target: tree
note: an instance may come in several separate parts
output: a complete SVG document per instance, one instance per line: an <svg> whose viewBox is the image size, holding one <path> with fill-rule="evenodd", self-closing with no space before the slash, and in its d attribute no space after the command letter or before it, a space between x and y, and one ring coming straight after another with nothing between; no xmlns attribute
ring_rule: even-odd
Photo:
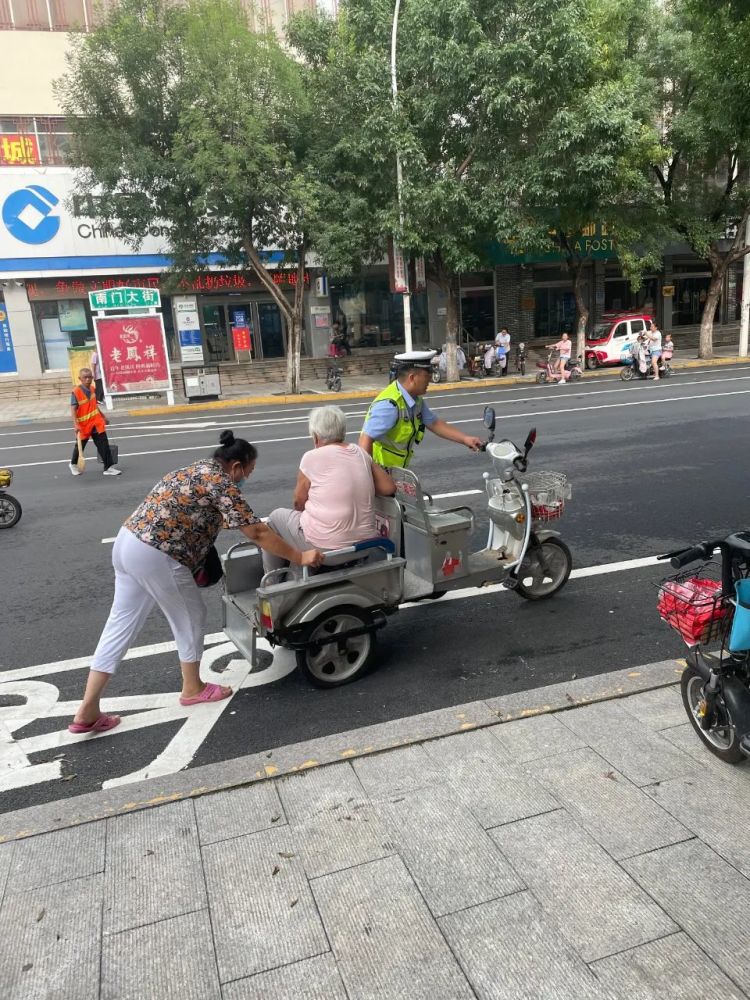
<svg viewBox="0 0 750 1000"><path fill-rule="evenodd" d="M709 262L711 277L701 320L699 357L710 358L713 353L713 324L728 269L748 252L744 239L750 207L750 164L750 75L746 58L750 41L750 16L747 3L707 0L677 0L663 14L659 32L651 39L643 69L650 76L659 95L660 112L655 129L658 150L651 167L661 201L665 222L677 239L685 240L697 256Z"/></svg>
<svg viewBox="0 0 750 1000"><path fill-rule="evenodd" d="M506 172L495 184L498 235L526 251L556 251L561 255L571 278L576 303L577 321L576 353L583 357L589 310L582 286L590 256L587 232L593 226L616 245L625 269L637 284L640 271L659 254L654 245L654 202L652 188L645 175L655 148L648 126L654 112L653 94L640 76L634 63L654 14L651 0L591 0L570 23L568 38L575 42L575 60L567 66L554 65L554 84L539 79L529 97L521 138L511 149ZM554 95L544 94L553 85Z"/></svg>
<svg viewBox="0 0 750 1000"><path fill-rule="evenodd" d="M457 378L456 347L459 330L459 274L487 266L487 249L497 230L497 198L507 159L527 152L529 107L555 98L549 82L552 67L563 78L574 75L586 24L578 0L506 0L411 0L402 7L398 36L398 100L394 106L390 84L390 52L393 0L348 0L333 34L325 40L307 19L305 31L296 30L293 40L314 74L329 138L329 154L339 165L336 190L327 197L330 208L318 242L325 261L337 268L358 257L378 257L390 235L413 255L424 255L428 275L446 295L448 373ZM396 154L403 164L403 188L400 206L396 186ZM346 233L331 219L347 219Z"/></svg>
<svg viewBox="0 0 750 1000"><path fill-rule="evenodd" d="M96 204L101 221L115 223L134 247L155 222L168 228L167 248L179 273L205 267L211 255L219 255L229 265L251 267L286 319L288 333L287 390L299 392L299 363L303 325L304 266L310 220L316 205L306 159L313 111L304 91L298 65L271 34L254 34L248 28L246 15L234 0L123 0L107 13L103 26L78 38L59 86L64 110L74 123L73 165L78 168L80 189L101 192ZM281 249L296 266L295 301L291 306L274 280L263 252L267 248Z"/></svg>

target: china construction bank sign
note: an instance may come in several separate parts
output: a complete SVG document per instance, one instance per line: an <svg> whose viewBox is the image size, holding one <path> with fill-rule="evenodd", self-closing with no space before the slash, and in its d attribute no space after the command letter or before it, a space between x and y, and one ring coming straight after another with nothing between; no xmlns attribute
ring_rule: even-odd
<svg viewBox="0 0 750 1000"><path fill-rule="evenodd" d="M103 224L96 221L96 195L82 195L74 193L73 175L69 170L58 168L33 170L0 170L0 271L11 268L14 261L38 261L41 269L42 261L55 259L56 267L65 266L61 261L70 258L79 262L79 266L87 267L86 258L98 258L91 266L103 266L102 257L113 257L113 266L126 266L123 258L166 255L167 231L163 226L154 226L146 233L136 254L122 237L116 224Z"/></svg>

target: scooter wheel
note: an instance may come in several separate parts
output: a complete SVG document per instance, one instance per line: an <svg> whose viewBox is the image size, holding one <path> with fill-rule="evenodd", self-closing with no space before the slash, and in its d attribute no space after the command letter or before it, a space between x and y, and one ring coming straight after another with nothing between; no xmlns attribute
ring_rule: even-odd
<svg viewBox="0 0 750 1000"><path fill-rule="evenodd" d="M548 380L547 372L541 371L536 375L536 382L539 384L546 384Z"/></svg>
<svg viewBox="0 0 750 1000"><path fill-rule="evenodd" d="M433 384L437 384L441 382L441 375L439 371L437 372L433 371L431 375L431 380Z"/></svg>
<svg viewBox="0 0 750 1000"><path fill-rule="evenodd" d="M376 644L375 630L369 630L360 635L345 639L340 642L327 642L322 645L316 644L316 640L330 639L338 633L354 629L366 628L371 625L369 617L359 608L352 606L342 606L320 616L313 624L308 635L306 649L296 651L297 666L313 686L320 688L334 688L351 682L363 675L371 664Z"/></svg>
<svg viewBox="0 0 750 1000"><path fill-rule="evenodd" d="M582 373L576 369L572 369L570 372L569 380L573 382L579 381L582 377Z"/></svg>
<svg viewBox="0 0 750 1000"><path fill-rule="evenodd" d="M536 601L550 598L566 584L572 569L572 556L568 547L560 538L550 537L537 544L531 543L516 574L515 592L527 600Z"/></svg>
<svg viewBox="0 0 750 1000"><path fill-rule="evenodd" d="M705 682L693 665L688 665L681 675L681 692L684 708L694 729L704 745L715 755L725 762L732 764L742 763L746 758L740 748L736 728L721 693L718 694L714 710L716 719L710 729L704 730L701 725Z"/></svg>
<svg viewBox="0 0 750 1000"><path fill-rule="evenodd" d="M22 514L22 507L19 501L10 495L4 494L0 494L0 529L9 528L15 525L20 521Z"/></svg>
<svg viewBox="0 0 750 1000"><path fill-rule="evenodd" d="M332 383L332 388L334 392L340 392L342 387L342 383L340 378L336 377Z"/></svg>
<svg viewBox="0 0 750 1000"><path fill-rule="evenodd" d="M633 371L631 367L624 367L619 371L620 379L627 382L633 379Z"/></svg>

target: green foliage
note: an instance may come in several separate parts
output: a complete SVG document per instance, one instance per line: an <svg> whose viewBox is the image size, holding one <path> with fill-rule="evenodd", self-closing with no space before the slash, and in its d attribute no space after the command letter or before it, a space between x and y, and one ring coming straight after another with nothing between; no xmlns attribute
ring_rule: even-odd
<svg viewBox="0 0 750 1000"><path fill-rule="evenodd" d="M135 246L150 224L158 220L170 228L170 248L180 269L194 269L195 258L219 251L234 265L243 261L250 246L296 249L304 232L308 193L299 169L306 155L309 109L298 65L283 51L273 36L251 34L240 6L229 0L191 0L185 7L165 0L124 0L111 10L102 28L79 39L60 87L64 108L76 123L75 165L81 168L82 188L102 187L106 215L117 220Z"/></svg>

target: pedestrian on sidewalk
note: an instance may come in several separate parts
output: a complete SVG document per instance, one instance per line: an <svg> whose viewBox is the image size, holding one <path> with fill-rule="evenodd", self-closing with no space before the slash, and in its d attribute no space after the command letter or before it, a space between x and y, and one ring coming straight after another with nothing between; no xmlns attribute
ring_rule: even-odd
<svg viewBox="0 0 750 1000"><path fill-rule="evenodd" d="M101 375L101 369L98 352L94 350L91 355L90 360L90 366L93 374L97 401L102 403L104 400L103 381Z"/></svg>
<svg viewBox="0 0 750 1000"><path fill-rule="evenodd" d="M83 451L89 439L93 439L104 466L103 476L119 476L121 472L114 463L106 431L110 419L100 411L93 383L94 376L90 368L84 368L79 371L80 384L72 391L70 403L74 429L77 435L69 467L72 475L77 476L81 474L78 468L79 448Z"/></svg>
<svg viewBox="0 0 750 1000"><path fill-rule="evenodd" d="M116 577L113 605L92 659L84 696L69 729L72 733L102 732L118 726L121 717L102 713L99 703L104 689L141 630L155 603L166 616L176 643L182 675L181 705L191 705L218 701L230 697L233 689L200 680L200 672L207 612L195 578L219 558L213 545L221 528L238 529L261 548L301 566L319 566L323 555L314 548L303 552L286 543L254 514L240 490L256 466L256 447L227 430L220 435L220 444L211 457L164 476L120 529L111 555Z"/></svg>
<svg viewBox="0 0 750 1000"><path fill-rule="evenodd" d="M467 435L435 415L423 399L431 381L434 350L408 352L396 355L393 363L397 379L380 393L369 407L358 445L381 466L406 468L410 463L414 446L422 441L426 428L444 439L459 443L476 452L483 446L480 438Z"/></svg>

